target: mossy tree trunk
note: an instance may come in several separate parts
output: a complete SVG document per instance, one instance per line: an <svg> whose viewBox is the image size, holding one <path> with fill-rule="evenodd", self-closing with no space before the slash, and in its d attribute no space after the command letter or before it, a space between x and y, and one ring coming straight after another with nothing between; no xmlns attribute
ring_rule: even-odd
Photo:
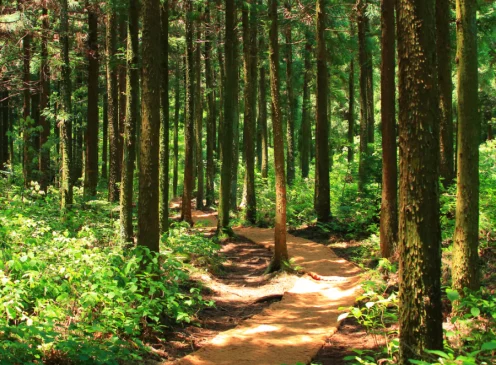
<svg viewBox="0 0 496 365"><path fill-rule="evenodd" d="M126 104L127 109L126 114L124 128L123 159L122 170L122 180L120 196L120 228L121 238L126 242L132 242L133 238L133 226L132 222L133 210L133 181L135 165L136 147L136 128L138 117L139 68L138 63L139 59L139 4L138 0L130 0L128 12L127 39L126 68L127 72L126 77L126 95L127 99Z"/></svg>
<svg viewBox="0 0 496 365"><path fill-rule="evenodd" d="M159 221L159 157L160 107L161 73L161 47L160 0L142 0L142 7L142 86L141 109L139 180L138 240L138 244L147 247L150 251L158 252L160 232Z"/></svg>
<svg viewBox="0 0 496 365"><path fill-rule="evenodd" d="M381 119L383 160L382 167L382 191L380 225L380 244L382 257L388 258L392 254L397 241L398 222L397 209L397 156L396 133L395 102L395 24L394 14L395 0L381 0L381 25L382 29L381 46Z"/></svg>
<svg viewBox="0 0 496 365"><path fill-rule="evenodd" d="M284 140L281 107L280 86L279 63L278 26L277 0L269 0L269 19L270 23L269 40L270 85L272 100L272 121L274 133L274 158L276 179L275 230L275 243L274 254L269 267L269 271L277 271L284 268L284 262L288 261L289 257L287 249L286 236L286 190L284 154Z"/></svg>
<svg viewBox="0 0 496 365"><path fill-rule="evenodd" d="M458 78L457 94L458 104L458 120L457 143L458 149L456 217L453 255L452 278L454 288L461 291L464 287L474 290L479 289L480 280L478 248L479 242L479 144L481 136L481 125L479 112L478 89L477 32L476 12L477 8L477 0L456 0L456 7Z"/></svg>
<svg viewBox="0 0 496 365"><path fill-rule="evenodd" d="M428 0L400 0L397 12L399 72L399 124L400 146L400 177L399 254L399 287L400 364L405 365L410 364L409 359L418 359L425 356L424 349L442 350L443 346L441 295L441 240L439 210L439 124L435 32L435 3Z"/></svg>
<svg viewBox="0 0 496 365"><path fill-rule="evenodd" d="M328 105L328 84L327 55L324 32L326 24L326 0L317 0L316 7L317 29L316 27L317 43L317 65L316 124L316 167L315 190L315 210L317 214L317 218L319 222L327 222L330 218L330 192L329 169L329 151L328 138L329 134Z"/></svg>

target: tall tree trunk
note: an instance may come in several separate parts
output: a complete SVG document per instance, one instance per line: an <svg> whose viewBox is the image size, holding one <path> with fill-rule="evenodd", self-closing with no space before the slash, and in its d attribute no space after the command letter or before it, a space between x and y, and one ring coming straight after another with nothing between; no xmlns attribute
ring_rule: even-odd
<svg viewBox="0 0 496 365"><path fill-rule="evenodd" d="M215 145L215 125L216 121L215 102L215 95L213 91L214 86L213 81L212 56L212 45L214 40L213 31L211 28L211 8L214 3L210 0L206 5L205 10L205 35L206 39L204 51L205 61L205 74L207 105L207 134L206 138L207 144L206 186L206 204L208 208L215 204L215 193L214 189L215 169L214 157Z"/></svg>
<svg viewBox="0 0 496 365"><path fill-rule="evenodd" d="M119 126L118 141L118 161L119 167L118 169L120 173L119 178L119 182L121 182L123 163L123 155L124 133L126 118L126 101L127 97L126 92L127 85L126 76L126 64L121 59L117 67L118 71L118 122ZM120 14L119 21L118 49L126 49L127 45L127 14Z"/></svg>
<svg viewBox="0 0 496 365"><path fill-rule="evenodd" d="M270 23L269 40L270 83L271 94L272 98L272 121L274 133L274 156L276 180L276 187L275 240L274 254L269 267L268 271L277 271L283 268L284 262L288 261L289 257L287 249L286 238L286 191L284 153L284 146L283 127L281 110L280 89L279 60L278 27L277 0L269 0L269 19Z"/></svg>
<svg viewBox="0 0 496 365"><path fill-rule="evenodd" d="M167 0L161 7L162 51L162 66L161 99L161 108L162 120L160 131L160 219L161 233L168 231L169 225L169 137L169 64L168 59L169 47L168 43L169 39L169 4Z"/></svg>
<svg viewBox="0 0 496 365"><path fill-rule="evenodd" d="M138 236L138 244L146 247L151 251L158 252L160 234L158 205L159 197L159 143L160 121L160 106L161 68L161 45L160 0L142 0L142 21L143 25L142 34L142 83L140 145L139 184Z"/></svg>
<svg viewBox="0 0 496 365"><path fill-rule="evenodd" d="M373 152L374 148L374 130L375 126L374 115L374 96L373 73L373 66L372 51L370 45L370 21L365 11L364 16L364 23L366 40L365 45L366 62L365 66L366 80L366 89L367 97L366 101L367 111L367 123L368 143L369 153ZM368 3L365 5L368 6ZM366 2L369 0L365 0Z"/></svg>
<svg viewBox="0 0 496 365"><path fill-rule="evenodd" d="M396 144L395 95L395 25L394 16L395 0L381 0L381 24L382 28L381 47L381 117L382 139L383 158L382 171L382 192L380 226L380 244L382 257L389 258L392 253L397 241L398 222L397 211L397 148Z"/></svg>
<svg viewBox="0 0 496 365"><path fill-rule="evenodd" d="M479 290L480 280L478 248L479 242L479 145L481 134L478 94L477 29L476 14L478 3L474 0L456 0L458 80L457 94L458 104L458 133L457 138L458 152L456 218L454 242L452 274L454 289L461 290L466 287L472 290Z"/></svg>
<svg viewBox="0 0 496 365"><path fill-rule="evenodd" d="M230 205L232 211L237 211L238 206L237 199L238 177L239 153L239 141L240 137L239 130L240 119L239 106L239 81L240 77L239 72L239 41L237 32L237 28L234 29L233 48L233 66L235 70L235 76L233 90L233 106L234 110L233 129L233 137L232 141L233 149L233 161L231 179L232 177ZM235 16L235 22L237 22L238 15L236 11Z"/></svg>
<svg viewBox="0 0 496 365"><path fill-rule="evenodd" d="M233 128L235 115L234 104L234 96L235 80L237 71L234 60L235 46L234 48L235 29L236 9L234 0L225 0L225 40L224 44L225 56L224 101L224 113L220 143L219 143L221 162L221 171L220 194L218 214L218 232L229 232L229 215L232 174L233 157L232 152Z"/></svg>
<svg viewBox="0 0 496 365"><path fill-rule="evenodd" d="M296 99L294 98L293 85L293 74L292 65L293 61L292 59L293 55L292 42L291 20L288 19L284 30L284 34L286 43L285 51L286 51L285 57L286 61L286 84L288 104L288 110L286 127L287 149L287 183L290 187L292 185L295 177L295 133L294 133L296 114ZM285 6L287 13L291 14L291 5L287 0Z"/></svg>
<svg viewBox="0 0 496 365"><path fill-rule="evenodd" d="M1 104L0 102L2 112L0 116L1 120L0 123L2 126L0 137L2 158L0 161L0 169L5 170L6 166L9 162L12 164L12 160L9 151L9 133L10 129L9 114L9 94L7 90L1 93Z"/></svg>
<svg viewBox="0 0 496 365"><path fill-rule="evenodd" d="M354 61L353 57L350 63L348 86L348 98L349 96L347 119L348 117L348 131L347 135L348 141L348 162L352 163L354 159L354 147L355 125L355 118L354 105L355 101L354 86Z"/></svg>
<svg viewBox="0 0 496 365"><path fill-rule="evenodd" d="M250 1L244 4L242 11L243 38L244 76L245 87L244 92L244 100L245 104L244 115L244 131L243 129L245 165L246 163L245 176L246 204L245 215L246 222L255 223L256 219L255 173L255 141L256 103L256 46L256 15L253 3Z"/></svg>
<svg viewBox="0 0 496 365"><path fill-rule="evenodd" d="M48 43L49 21L47 6L47 0L44 0L42 12L42 25L41 48L40 82L41 86L40 99L40 110L43 111L48 106L50 70L48 63ZM50 150L47 144L50 133L50 122L42 113L40 116L40 125L43 129L40 133L40 156L39 160L40 182L40 188L46 192L50 180Z"/></svg>
<svg viewBox="0 0 496 365"><path fill-rule="evenodd" d="M316 129L316 167L315 190L315 208L319 222L327 222L330 218L330 192L329 169L329 154L328 143L329 129L328 112L327 108L328 104L328 74L326 58L327 56L324 33L326 18L325 0L317 0L317 79L317 93L316 98L317 102Z"/></svg>
<svg viewBox="0 0 496 365"><path fill-rule="evenodd" d="M71 179L72 158L71 154L72 146L71 135L72 137L72 104L71 71L69 59L69 31L68 8L67 0L61 0L60 39L62 50L62 66L61 99L62 119L59 123L60 133L60 140L62 156L61 159L62 164L61 168L62 172L60 187L61 197L61 209L63 215L70 208L73 202L73 185Z"/></svg>
<svg viewBox="0 0 496 365"><path fill-rule="evenodd" d="M267 116L267 102L266 79L266 68L263 61L263 56L261 59L259 69L259 110L258 121L260 132L260 140L261 172L262 178L266 179L268 176L268 139ZM259 49L260 53L265 52L264 32L262 31L259 38Z"/></svg>
<svg viewBox="0 0 496 365"><path fill-rule="evenodd" d="M436 24L438 71L438 78L440 101L440 174L443 179L443 185L446 187L452 184L455 175L454 168L454 152L453 148L454 144L453 131L452 108L451 50L450 29L450 23L451 13L449 0L436 0Z"/></svg>
<svg viewBox="0 0 496 365"><path fill-rule="evenodd" d="M132 210L133 194L133 181L135 165L136 147L136 127L138 118L139 92L139 69L138 65L139 61L139 0L129 0L127 32L126 75L127 86L126 87L126 104L127 110L125 116L122 171L120 199L120 229L121 239L126 242L132 242L133 238Z"/></svg>
<svg viewBox="0 0 496 365"><path fill-rule="evenodd" d="M101 175L102 179L107 179L107 173L108 151L108 95L106 92L102 95L103 97L102 103L103 107L102 115L103 113L102 134L102 162ZM106 85L104 89L107 89Z"/></svg>
<svg viewBox="0 0 496 365"><path fill-rule="evenodd" d="M186 90L186 113L184 130L185 138L185 160L183 188L181 219L192 224L191 201L193 190L193 167L194 125L194 67L195 67L193 47L193 20L191 19L193 15L193 7L192 0L186 0L186 80L185 84Z"/></svg>
<svg viewBox="0 0 496 365"><path fill-rule="evenodd" d="M121 164L119 161L119 145L120 141L118 111L118 77L115 63L115 59L117 35L117 17L115 10L111 9L107 16L106 42L107 48L107 83L108 105L107 104L108 115L109 160L108 195L109 201L116 202L119 198L119 189L118 185L121 173L120 168Z"/></svg>
<svg viewBox="0 0 496 365"><path fill-rule="evenodd" d="M31 51L31 40L32 36L28 32L23 39L23 117L24 121L23 130L23 174L25 187L28 187L33 177L32 174L32 144L31 131L32 129L30 113L31 95L30 90L31 86L30 73Z"/></svg>
<svg viewBox="0 0 496 365"><path fill-rule="evenodd" d="M174 156L173 163L173 197L177 197L178 177L179 153L178 143L179 129L179 123L180 101L180 59L179 57L176 63L175 78L175 108L173 140L173 152Z"/></svg>
<svg viewBox="0 0 496 365"><path fill-rule="evenodd" d="M87 124L85 136L86 149L85 152L86 156L85 163L85 195L93 197L96 196L96 190L98 182L98 136L99 114L98 105L99 91L98 87L99 77L98 33L98 18L97 14L98 10L97 6L88 8L88 95Z"/></svg>
<svg viewBox="0 0 496 365"><path fill-rule="evenodd" d="M217 50L219 69L219 110L218 131L217 138L215 142L216 147L215 148L218 158L220 158L220 147L218 141L222 140L221 134L224 121L224 109L225 79L225 74L224 53L222 49L222 32L223 26L221 16L221 0L216 0L217 10L217 27L218 31L217 36Z"/></svg>
<svg viewBox="0 0 496 365"><path fill-rule="evenodd" d="M195 63L196 67L195 78L195 117L195 126L194 131L195 135L196 169L197 184L196 205L196 209L200 210L203 209L204 189L204 174L203 151L202 137L203 129L203 108L201 86L201 77L202 73L201 60L201 52L202 36L201 23L198 19L196 32L197 36L195 51ZM200 6L199 13L202 11Z"/></svg>
<svg viewBox="0 0 496 365"><path fill-rule="evenodd" d="M400 162L399 269L400 282L399 295L400 355L399 364L404 365L410 364L409 359L418 359L425 355L424 350L442 350L443 346L441 295L441 240L439 210L439 127L435 32L435 3L428 0L400 0L398 7L399 108Z"/></svg>
<svg viewBox="0 0 496 365"><path fill-rule="evenodd" d="M301 131L300 142L301 150L301 172L303 178L307 178L309 174L311 140L311 129L310 112L311 108L310 99L310 93L311 69L311 62L310 58L312 53L312 46L310 42L310 34L306 33L306 40L304 52L304 72L303 93Z"/></svg>

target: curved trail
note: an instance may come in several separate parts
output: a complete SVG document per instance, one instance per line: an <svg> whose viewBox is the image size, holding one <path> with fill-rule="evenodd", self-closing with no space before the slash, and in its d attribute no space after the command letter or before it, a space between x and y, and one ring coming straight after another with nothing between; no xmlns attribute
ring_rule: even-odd
<svg viewBox="0 0 496 365"><path fill-rule="evenodd" d="M298 279L292 289L284 293L282 300L271 305L262 312L240 323L236 328L220 333L201 349L181 359L165 364L186 365L232 365L236 364L255 365L308 364L322 346L327 338L337 330L338 324L339 307L353 305L359 286L359 269L349 262L336 256L332 250L320 244L288 234L287 239L289 255L308 274ZM234 228L235 233L268 248L273 248L273 229L250 228ZM210 226L215 225L215 218L202 212L194 211L194 221L207 220Z"/></svg>

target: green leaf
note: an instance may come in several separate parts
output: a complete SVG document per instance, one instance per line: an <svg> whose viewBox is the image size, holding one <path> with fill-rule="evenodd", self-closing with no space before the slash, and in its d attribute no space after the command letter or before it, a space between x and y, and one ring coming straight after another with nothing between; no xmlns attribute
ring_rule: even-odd
<svg viewBox="0 0 496 365"><path fill-rule="evenodd" d="M427 353L436 355L446 359L450 359L450 356L444 352L439 350L425 350Z"/></svg>
<svg viewBox="0 0 496 365"><path fill-rule="evenodd" d="M482 345L481 350L486 351L496 350L496 341L492 340L494 341L487 342Z"/></svg>
<svg viewBox="0 0 496 365"><path fill-rule="evenodd" d="M455 290L451 289L447 289L446 291L448 299L452 302L459 299L460 297L459 293Z"/></svg>
<svg viewBox="0 0 496 365"><path fill-rule="evenodd" d="M472 316L476 317L480 315L480 309L476 307L472 307L471 310L471 312Z"/></svg>

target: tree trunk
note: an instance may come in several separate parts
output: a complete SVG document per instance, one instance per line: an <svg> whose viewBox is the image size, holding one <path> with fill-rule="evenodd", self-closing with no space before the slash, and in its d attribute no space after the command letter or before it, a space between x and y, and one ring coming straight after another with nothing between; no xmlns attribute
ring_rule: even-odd
<svg viewBox="0 0 496 365"><path fill-rule="evenodd" d="M234 104L234 93L235 81L237 70L235 67L234 57L235 47L234 48L236 8L234 0L225 0L225 40L224 44L225 54L224 103L224 117L220 135L221 137L219 145L221 161L221 171L220 194L218 214L218 232L229 232L229 215L232 174L233 157L232 152L233 128L235 115Z"/></svg>
<svg viewBox="0 0 496 365"><path fill-rule="evenodd" d="M192 0L187 0L186 3L186 87L186 113L184 130L185 138L185 161L183 187L181 219L192 224L191 201L193 190L193 167L194 125L194 71L195 63L193 57L193 21L191 18L193 15L193 9Z"/></svg>
<svg viewBox="0 0 496 365"><path fill-rule="evenodd" d="M173 198L178 196L177 190L178 184L178 175L179 153L178 143L179 127L180 98L180 57L176 64L175 76L176 80L175 87L175 109L174 124L173 147L174 158L173 161Z"/></svg>
<svg viewBox="0 0 496 365"><path fill-rule="evenodd" d="M98 15L97 17L98 8L89 7L88 12L88 95L87 124L85 136L86 149L85 152L86 156L85 163L85 195L92 197L96 196L96 191L98 180L98 135L99 113L98 106L99 90L98 86L99 76L98 34Z"/></svg>
<svg viewBox="0 0 496 365"><path fill-rule="evenodd" d="M109 158L108 198L110 202L116 202L119 198L119 189L118 184L120 180L120 175L119 148L120 138L119 131L118 108L118 84L117 71L115 63L116 44L117 36L117 18L115 10L111 9L107 16L106 42L107 44L107 85L108 103L107 107L108 113L108 120Z"/></svg>
<svg viewBox="0 0 496 365"><path fill-rule="evenodd" d="M311 108L310 95L310 84L312 75L311 64L312 46L310 42L310 34L307 33L304 54L304 72L303 95L301 130L300 142L301 148L301 172L303 178L307 178L309 174L311 139L311 129L310 112Z"/></svg>
<svg viewBox="0 0 496 365"><path fill-rule="evenodd" d="M233 67L235 70L234 76L233 97L234 118L233 121L233 137L232 141L233 149L233 159L231 179L232 178L231 188L230 209L233 211L237 211L238 206L237 201L238 176L239 154L239 138L240 140L239 129L240 116L239 109L239 81L240 77L239 72L239 41L236 26L234 30L233 47ZM235 16L234 14L236 23L238 15L236 11Z"/></svg>
<svg viewBox="0 0 496 365"><path fill-rule="evenodd" d="M370 22L369 18L364 11L364 18L365 36L366 38L365 45L366 65L365 63L366 83L366 89L367 97L366 101L367 111L367 131L368 135L367 140L368 144L369 154L373 153L374 147L374 130L375 126L374 115L374 96L373 73L373 66L372 51L370 45ZM366 3L366 7L369 5ZM366 2L369 0L365 0Z"/></svg>
<svg viewBox="0 0 496 365"><path fill-rule="evenodd" d="M161 11L162 45L162 65L161 98L161 108L162 120L160 131L160 219L161 234L168 231L169 225L169 137L169 75L168 71L169 67L168 57L169 49L168 41L169 37L169 4L167 0L161 7Z"/></svg>
<svg viewBox="0 0 496 365"><path fill-rule="evenodd" d="M138 236L138 244L147 247L150 251L159 252L159 240L160 234L158 205L159 199L159 143L160 121L160 110L161 70L161 47L160 0L142 0L142 83L140 145L139 184Z"/></svg>
<svg viewBox="0 0 496 365"><path fill-rule="evenodd" d="M268 168L269 164L268 157L268 139L267 116L267 102L266 79L266 68L263 61L263 57L261 57L262 61L260 61L259 72L259 109L258 122L260 131L261 167L261 174L264 179L268 178ZM261 53L265 51L264 33L262 30L259 40L259 50Z"/></svg>
<svg viewBox="0 0 496 365"><path fill-rule="evenodd" d="M107 173L108 151L108 128L109 130L108 123L108 94L105 92L103 95L103 101L102 99L103 108L102 115L103 113L102 134L102 166L101 175L102 179L107 179ZM104 88L107 89L107 87Z"/></svg>
<svg viewBox="0 0 496 365"><path fill-rule="evenodd" d="M133 242L133 223L132 225L133 209L132 205L133 199L133 181L135 165L136 147L136 128L138 117L139 70L138 66L139 60L139 0L130 0L128 12L127 39L126 68L127 72L126 79L126 105L127 109L125 118L124 131L123 157L120 199L120 229L121 239L126 242Z"/></svg>
<svg viewBox="0 0 496 365"><path fill-rule="evenodd" d="M271 261L268 271L277 271L284 268L284 263L289 260L286 241L286 191L284 153L284 141L281 109L279 63L278 25L277 4L277 0L269 0L269 19L270 23L269 40L270 83L271 94L272 98L272 121L274 133L274 156L276 180L275 229L275 240L274 255Z"/></svg>
<svg viewBox="0 0 496 365"><path fill-rule="evenodd" d="M354 80L355 73L354 66L354 59L353 57L350 63L348 86L348 94L349 98L348 105L348 111L347 115L348 121L348 131L347 135L348 141L348 162L352 163L354 159L354 147L355 125L355 109L354 105L355 101Z"/></svg>
<svg viewBox="0 0 496 365"><path fill-rule="evenodd" d="M123 156L124 132L126 120L126 101L127 97L126 92L127 85L126 74L126 63L120 60L117 67L118 71L118 122L119 126L118 141L118 162L119 166L118 170L120 173L119 178L119 182L121 182L123 163ZM126 49L127 45L127 16L124 14L120 14L119 19L118 49Z"/></svg>
<svg viewBox="0 0 496 365"><path fill-rule="evenodd" d="M50 71L48 63L48 43L49 21L48 12L45 0L43 4L42 15L41 57L40 74L41 93L40 91L40 111L42 111L48 106ZM40 155L39 160L40 182L40 188L46 192L50 179L50 150L47 144L50 133L50 121L42 114L40 117L40 125L43 129L40 133Z"/></svg>
<svg viewBox="0 0 496 365"><path fill-rule="evenodd" d="M441 301L441 240L439 210L439 122L438 107L439 103L437 85L435 31L435 3L427 0L400 0L398 7L399 108L400 162L399 270L400 282L399 294L400 356L399 364L403 365L410 364L409 359L418 359L425 356L424 349L442 350L443 344Z"/></svg>
<svg viewBox="0 0 496 365"><path fill-rule="evenodd" d="M62 50L62 66L61 99L62 119L59 123L60 133L60 140L62 156L61 158L62 164L61 168L62 172L60 187L61 197L61 208L63 216L73 203L73 185L71 179L72 155L71 157L72 143L71 139L72 133L72 108L71 71L69 57L69 31L68 8L67 0L61 0L60 39Z"/></svg>
<svg viewBox="0 0 496 365"><path fill-rule="evenodd" d="M292 65L293 61L292 59L293 55L292 42L291 20L287 19L287 24L284 30L286 45L285 49L286 53L285 57L286 61L286 83L288 103L288 110L286 127L287 149L287 183L290 187L292 185L295 177L295 135L294 130L296 115L296 99L294 98L293 85L293 74ZM287 1L285 4L286 11L289 15L291 12L291 4Z"/></svg>
<svg viewBox="0 0 496 365"><path fill-rule="evenodd" d="M317 110L316 121L316 167L315 190L315 208L319 222L327 222L330 218L330 193L329 170L329 154L328 143L329 129L328 112L327 108L328 104L328 74L326 58L327 56L324 33L326 18L325 0L317 0L317 85L316 106Z"/></svg>
<svg viewBox="0 0 496 365"><path fill-rule="evenodd" d="M395 25L394 16L395 0L381 0L381 23L382 27L381 48L381 120L383 159L382 168L382 192L380 226L380 244L382 257L389 258L392 254L397 241L398 222L397 209L397 159L395 107Z"/></svg>
<svg viewBox="0 0 496 365"><path fill-rule="evenodd" d="M23 117L24 121L23 130L23 170L24 184L26 188L28 187L33 178L32 173L32 144L31 131L32 129L30 113L31 95L30 90L31 86L30 73L31 51L31 40L32 36L30 34L26 34L23 39Z"/></svg>
<svg viewBox="0 0 496 365"><path fill-rule="evenodd" d="M457 97L458 101L458 128L457 141L458 149L456 218L454 242L452 274L453 287L461 291L464 287L474 290L478 290L480 285L480 278L478 249L479 243L479 146L481 131L478 96L477 27L476 17L477 5L476 0L456 0L457 47L458 75Z"/></svg>
<svg viewBox="0 0 496 365"><path fill-rule="evenodd" d="M207 105L207 137L206 135L207 147L206 186L206 204L208 208L215 204L215 189L214 185L215 173L214 152L215 148L215 125L216 121L215 104L215 95L213 91L214 86L213 81L212 58L212 45L214 41L213 31L211 28L211 21L210 10L214 3L210 0L206 5L205 10L205 35L206 39L204 51L205 61L205 74Z"/></svg>
<svg viewBox="0 0 496 365"><path fill-rule="evenodd" d="M196 169L197 184L196 205L196 209L200 210L204 207L203 203L204 195L204 174L203 151L202 135L203 131L203 108L201 86L201 77L202 73L201 60L201 45L202 36L201 23L198 19L196 28L197 40L195 50L195 63L196 67L195 78L195 93L194 97L195 101L194 103L195 107L195 126L194 131L195 135ZM200 6L199 13L202 11Z"/></svg>
<svg viewBox="0 0 496 365"><path fill-rule="evenodd" d="M10 162L11 165L13 163L9 154L9 138L8 133L10 130L9 123L9 94L7 90L1 93L1 106L0 125L2 126L0 135L1 149L2 158L0 161L0 169L4 170L8 169L6 165Z"/></svg>
<svg viewBox="0 0 496 365"><path fill-rule="evenodd" d="M438 71L438 78L440 102L440 173L443 180L443 185L447 187L452 184L454 177L454 151L452 109L452 96L451 61L450 21L451 15L449 0L436 0L436 24Z"/></svg>

